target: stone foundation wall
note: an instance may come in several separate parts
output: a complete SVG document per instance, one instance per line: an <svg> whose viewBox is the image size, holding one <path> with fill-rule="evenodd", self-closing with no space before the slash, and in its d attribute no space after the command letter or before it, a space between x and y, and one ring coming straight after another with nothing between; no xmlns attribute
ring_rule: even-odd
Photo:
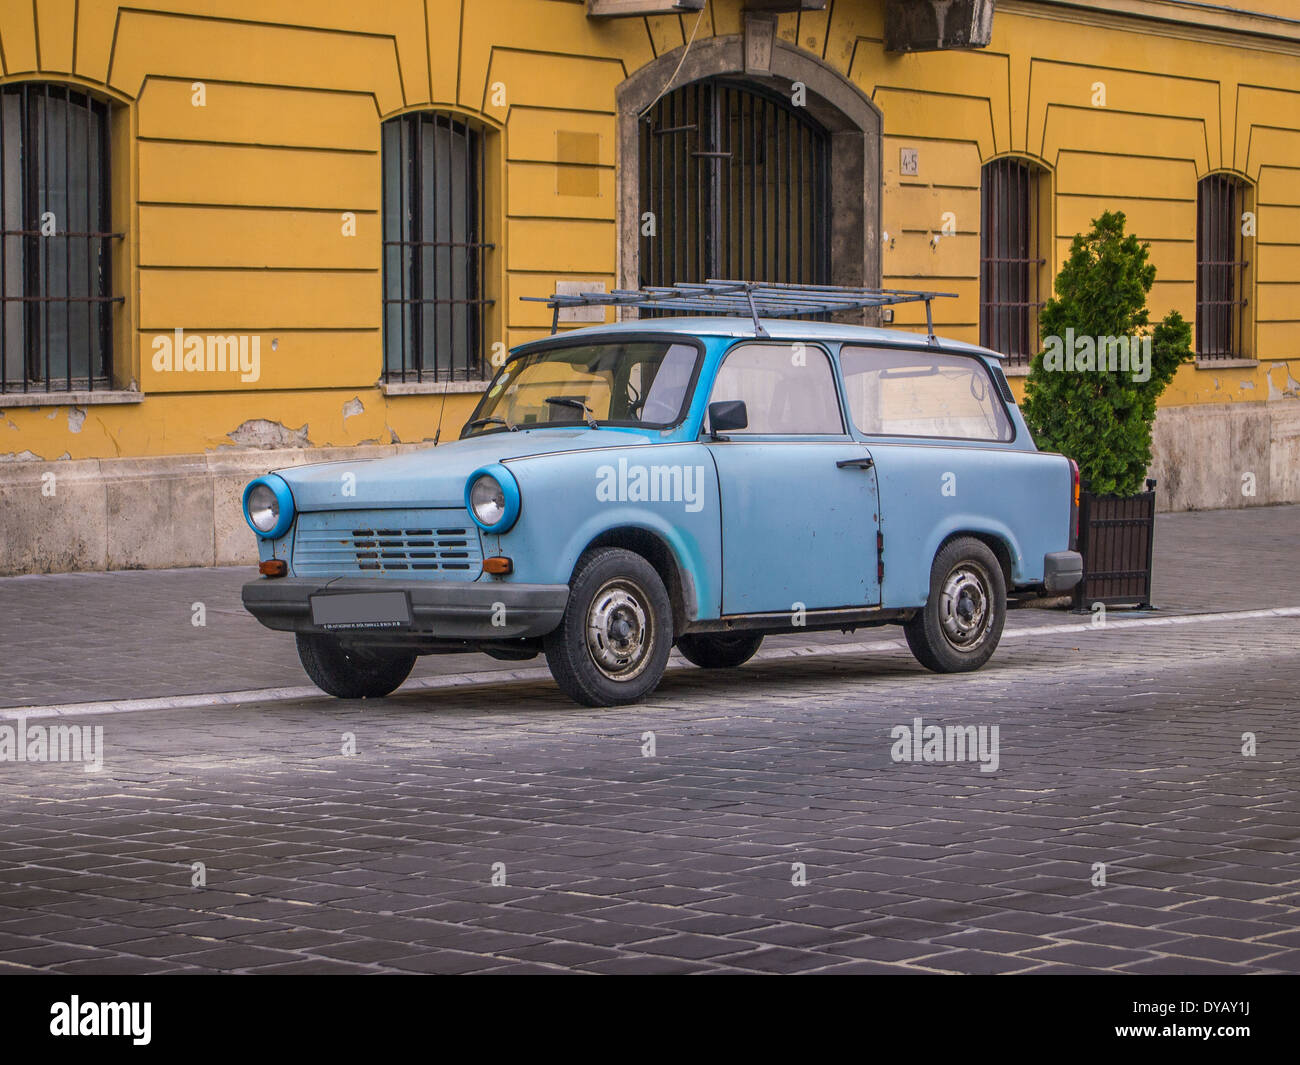
<svg viewBox="0 0 1300 1065"><path fill-rule="evenodd" d="M241 515L242 491L250 479L271 469L317 462L377 457L414 449L422 445L381 445L349 448L242 450L201 455L52 462L11 462L0 464L0 574L251 564L257 560L255 539Z"/></svg>
<svg viewBox="0 0 1300 1065"><path fill-rule="evenodd" d="M1271 402L1172 407L1159 410L1153 434L1153 461L1150 475L1157 479L1157 506L1162 511L1217 509L1300 502L1300 401L1289 399Z"/></svg>

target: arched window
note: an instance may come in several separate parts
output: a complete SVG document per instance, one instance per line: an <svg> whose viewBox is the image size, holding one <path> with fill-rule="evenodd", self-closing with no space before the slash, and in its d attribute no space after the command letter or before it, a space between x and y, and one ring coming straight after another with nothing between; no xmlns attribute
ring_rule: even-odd
<svg viewBox="0 0 1300 1065"><path fill-rule="evenodd" d="M993 160L982 168L981 197L980 343L1009 357L1012 364L1026 364L1038 350L1038 313L1047 297L1050 284L1047 268L1050 205L1045 172L1028 160L1009 157Z"/></svg>
<svg viewBox="0 0 1300 1065"><path fill-rule="evenodd" d="M841 72L774 34L766 50L761 25L751 34L723 34L663 53L630 75L617 89L618 283L621 287L734 273L760 281L807 282L876 287L883 281L880 241L882 115L871 99Z"/></svg>
<svg viewBox="0 0 1300 1065"><path fill-rule="evenodd" d="M1247 214L1251 189L1247 183L1231 174L1210 174L1199 181L1197 198L1196 355L1203 359L1229 359L1249 357L1247 278L1249 263L1246 251Z"/></svg>
<svg viewBox="0 0 1300 1065"><path fill-rule="evenodd" d="M122 300L113 294L112 241L124 234L111 232L110 105L65 84L26 82L0 87L0 391L65 391L112 387L113 304Z"/></svg>
<svg viewBox="0 0 1300 1065"><path fill-rule="evenodd" d="M493 246L485 241L483 132L455 115L417 111L383 123L384 343L384 380L396 382L475 380L484 378L484 311L492 302L486 294L486 254Z"/></svg>
<svg viewBox="0 0 1300 1065"><path fill-rule="evenodd" d="M653 286L718 278L827 285L831 280L830 198L831 137L816 120L773 91L722 77L690 83L663 96L640 124L640 217L652 216L652 224L642 226L640 255L641 283Z"/></svg>

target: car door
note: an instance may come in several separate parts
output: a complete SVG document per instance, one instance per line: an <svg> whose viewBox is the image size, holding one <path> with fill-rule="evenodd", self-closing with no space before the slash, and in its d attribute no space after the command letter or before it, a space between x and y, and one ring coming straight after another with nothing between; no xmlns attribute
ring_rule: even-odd
<svg viewBox="0 0 1300 1065"><path fill-rule="evenodd" d="M794 614L804 611L874 605L880 603L877 550L878 511L876 474L869 450L846 433L832 365L825 351L812 345L744 342L728 351L715 379L709 401L742 400L746 405L748 427L705 440L718 471L722 526L722 614L763 613Z"/></svg>

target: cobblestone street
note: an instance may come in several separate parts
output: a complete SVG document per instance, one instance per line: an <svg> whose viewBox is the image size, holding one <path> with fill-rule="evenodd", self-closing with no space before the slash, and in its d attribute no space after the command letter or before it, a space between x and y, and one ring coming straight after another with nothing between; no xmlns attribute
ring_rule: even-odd
<svg viewBox="0 0 1300 1065"><path fill-rule="evenodd" d="M103 726L104 766L0 763L0 971L133 972L1066 972L1193 973L1300 972L1300 799L1297 795L1300 593L1266 559L1296 534L1297 507L1161 518L1156 615L1113 611L1105 628L1063 611L1017 611L993 661L979 674L942 678L920 669L890 627L832 639L770 641L762 657L737 671L708 673L678 662L650 702L616 710L583 710L566 701L532 663L469 683L450 675L370 704L304 697L179 709L30 718L31 723ZM98 633L46 634L40 667L26 661L14 604L84 584L137 583L140 603L189 615L190 595L170 573L1 581L9 704L200 692L304 684L285 637L267 634L262 661L243 645L210 648L217 666L243 655L249 669L204 687L187 648L221 643L220 631L135 641L122 651L141 681L131 689L110 662L101 692L83 677L96 653L117 658L110 597L84 605ZM894 761L892 729L923 723L999 729L998 764ZM207 886L191 886L202 862Z"/></svg>

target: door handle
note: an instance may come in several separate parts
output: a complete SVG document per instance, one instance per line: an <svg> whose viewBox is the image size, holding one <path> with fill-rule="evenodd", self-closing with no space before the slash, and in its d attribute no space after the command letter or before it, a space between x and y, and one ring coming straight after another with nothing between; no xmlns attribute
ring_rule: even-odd
<svg viewBox="0 0 1300 1065"><path fill-rule="evenodd" d="M836 461L837 469L853 468L865 470L870 469L874 467L874 459L869 456Z"/></svg>

